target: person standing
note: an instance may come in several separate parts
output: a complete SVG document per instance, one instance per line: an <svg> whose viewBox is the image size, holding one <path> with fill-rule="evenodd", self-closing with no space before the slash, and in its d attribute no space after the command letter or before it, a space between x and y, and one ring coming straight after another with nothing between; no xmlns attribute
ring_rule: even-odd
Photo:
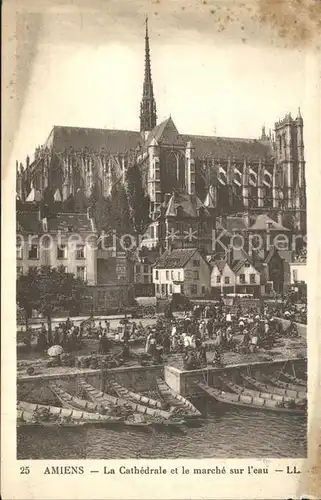
<svg viewBox="0 0 321 500"><path fill-rule="evenodd" d="M146 339L145 350L146 353L149 353L150 347L150 342L152 337L152 333L150 332L149 332Z"/></svg>
<svg viewBox="0 0 321 500"><path fill-rule="evenodd" d="M155 337L153 333L151 333L151 335L149 345L149 354L153 357L155 357L156 353L156 348L157 346Z"/></svg>
<svg viewBox="0 0 321 500"><path fill-rule="evenodd" d="M202 320L199 325L199 330L200 336L202 340L205 338L206 332L206 325L204 320Z"/></svg>

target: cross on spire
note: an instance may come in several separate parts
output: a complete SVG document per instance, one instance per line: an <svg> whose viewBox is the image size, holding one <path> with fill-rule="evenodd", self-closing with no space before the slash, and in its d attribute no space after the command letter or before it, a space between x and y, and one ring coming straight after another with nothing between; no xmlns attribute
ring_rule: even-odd
<svg viewBox="0 0 321 500"><path fill-rule="evenodd" d="M154 97L153 90L153 86L151 73L150 50L149 44L148 23L148 18L146 15L145 22L145 69L144 73L143 94L140 109L140 131L144 132L152 130L156 125L157 116L156 113L156 103Z"/></svg>

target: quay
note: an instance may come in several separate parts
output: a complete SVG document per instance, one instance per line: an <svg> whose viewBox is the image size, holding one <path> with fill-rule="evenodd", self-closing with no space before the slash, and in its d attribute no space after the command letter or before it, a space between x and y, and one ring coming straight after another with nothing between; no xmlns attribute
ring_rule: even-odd
<svg viewBox="0 0 321 500"><path fill-rule="evenodd" d="M252 371L258 370L262 373L267 374L283 368L286 364L295 370L296 368L305 369L306 363L306 358L294 358L290 359L278 359L271 361L261 361L220 366L211 366L207 368L194 370L182 370L169 365L139 366L133 366L108 369L103 372L99 369L83 369L71 368L63 373L50 373L31 375L19 375L17 381L17 397L21 400L31 400L38 403L54 404L55 398L49 388L49 382L59 381L59 385L68 392L74 393L77 388L77 378L84 377L91 384L98 389L104 390L104 381L113 380L126 387L141 393L147 393L156 389L156 378L161 377L174 390L183 396L194 398L201 397L202 393L197 384L205 381L211 385L216 382L215 377L227 372L238 383L241 378L239 373L248 369Z"/></svg>

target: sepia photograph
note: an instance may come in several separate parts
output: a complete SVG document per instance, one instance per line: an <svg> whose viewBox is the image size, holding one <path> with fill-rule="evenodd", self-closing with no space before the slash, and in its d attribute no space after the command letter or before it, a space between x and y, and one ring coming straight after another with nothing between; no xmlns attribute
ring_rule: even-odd
<svg viewBox="0 0 321 500"><path fill-rule="evenodd" d="M305 52L295 45L285 48L275 36L265 43L260 38L260 22L247 4L234 10L230 2L200 2L198 14L180 1L170 14L158 0L148 7L103 1L95 8L18 12L17 17L17 39L20 52L16 77L20 89L29 81L13 148L12 167L16 169L16 348L17 352L16 451L17 460L144 459L278 459L307 457L307 192L305 139L306 95ZM249 22L254 33L248 38Z"/></svg>

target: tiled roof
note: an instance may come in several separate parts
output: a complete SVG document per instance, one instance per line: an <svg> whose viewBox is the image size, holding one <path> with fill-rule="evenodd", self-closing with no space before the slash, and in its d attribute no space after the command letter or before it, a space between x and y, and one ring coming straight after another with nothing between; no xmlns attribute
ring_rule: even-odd
<svg viewBox="0 0 321 500"><path fill-rule="evenodd" d="M197 249L195 248L188 249L175 249L171 251L166 250L156 263L155 268L158 269L170 269L181 268L185 266L192 256L196 253Z"/></svg>
<svg viewBox="0 0 321 500"><path fill-rule="evenodd" d="M187 217L198 218L198 211L200 208L204 208L204 215L210 217L210 214L207 209L198 197L199 196L182 193L176 193L171 196L168 202L165 214L165 216L177 216L177 207L182 207L182 216Z"/></svg>
<svg viewBox="0 0 321 500"><path fill-rule="evenodd" d="M179 135L183 142L191 141L192 145L195 149L195 157L203 157L212 156L216 158L228 160L228 158L245 159L254 161L258 161L260 158L268 160L274 156L273 148L268 143L253 139L232 138L209 136L187 135Z"/></svg>
<svg viewBox="0 0 321 500"><path fill-rule="evenodd" d="M252 252L252 256L251 256L243 249L238 249L235 253L237 252L238 256L236 260L233 262L232 267L234 273L237 273L246 262L249 262L258 272L262 272L263 268L263 264L257 252L253 251Z"/></svg>
<svg viewBox="0 0 321 500"><path fill-rule="evenodd" d="M153 139L160 143L174 144L175 143L180 142L184 143L184 139L181 138L175 125L171 117L165 120L158 125L148 134L146 144L147 146L151 143Z"/></svg>
<svg viewBox="0 0 321 500"><path fill-rule="evenodd" d="M244 218L242 217L237 217L229 216L231 217L227 217L226 225L226 229L229 233L233 233L233 231L239 231L246 230L247 228L247 224Z"/></svg>
<svg viewBox="0 0 321 500"><path fill-rule="evenodd" d="M221 274L222 274L224 268L226 264L226 261L224 260L218 260L214 262L218 268Z"/></svg>
<svg viewBox="0 0 321 500"><path fill-rule="evenodd" d="M61 126L54 126L45 144L49 147L54 147L55 151L61 152L70 147L76 150L86 148L98 152L103 149L110 153L125 152L130 149L134 149L139 145L147 147L151 143L154 138L158 143L173 144L185 144L190 141L195 150L195 157L206 157L211 156L221 160L236 159L257 161L261 159L269 160L274 157L274 152L271 145L267 142L254 139L233 138L210 136L188 135L179 133L171 117L170 117L159 124L148 134L146 144L139 131L117 130L79 127Z"/></svg>
<svg viewBox="0 0 321 500"><path fill-rule="evenodd" d="M270 226L269 229L273 231L290 231L282 225L272 219L265 214L261 214L263 215L258 215L254 223L249 229L251 231L255 231L253 230L260 231L264 230L263 231L267 230L268 226Z"/></svg>
<svg viewBox="0 0 321 500"><path fill-rule="evenodd" d="M225 236L232 235L234 231L238 232L241 232L248 229L247 223L246 222L244 218L240 216L230 216L228 217L227 217L225 222L222 222L218 221L216 225L216 229L221 231L225 231Z"/></svg>
<svg viewBox="0 0 321 500"><path fill-rule="evenodd" d="M46 143L49 147L53 147L56 152L61 152L70 147L76 150L79 150L85 148L98 152L104 149L109 153L125 152L130 149L135 149L139 144L143 144L143 141L140 132L134 131L102 129L62 126L54 126L52 131Z"/></svg>
<svg viewBox="0 0 321 500"><path fill-rule="evenodd" d="M93 232L91 222L88 218L86 213L59 213L47 219L48 231L51 232L61 231L63 233L69 232L72 233ZM42 222L39 218L39 211L35 212L17 212L16 222L17 220L17 231L22 231L31 234L40 234L44 232L43 229Z"/></svg>
<svg viewBox="0 0 321 500"><path fill-rule="evenodd" d="M48 224L50 232L51 231L74 232L93 232L91 221L87 218L87 213L59 213L53 219L48 219Z"/></svg>
<svg viewBox="0 0 321 500"><path fill-rule="evenodd" d="M29 234L40 234L42 231L42 223L39 217L39 211L33 212L17 212L16 219L17 233L21 232L25 232Z"/></svg>

